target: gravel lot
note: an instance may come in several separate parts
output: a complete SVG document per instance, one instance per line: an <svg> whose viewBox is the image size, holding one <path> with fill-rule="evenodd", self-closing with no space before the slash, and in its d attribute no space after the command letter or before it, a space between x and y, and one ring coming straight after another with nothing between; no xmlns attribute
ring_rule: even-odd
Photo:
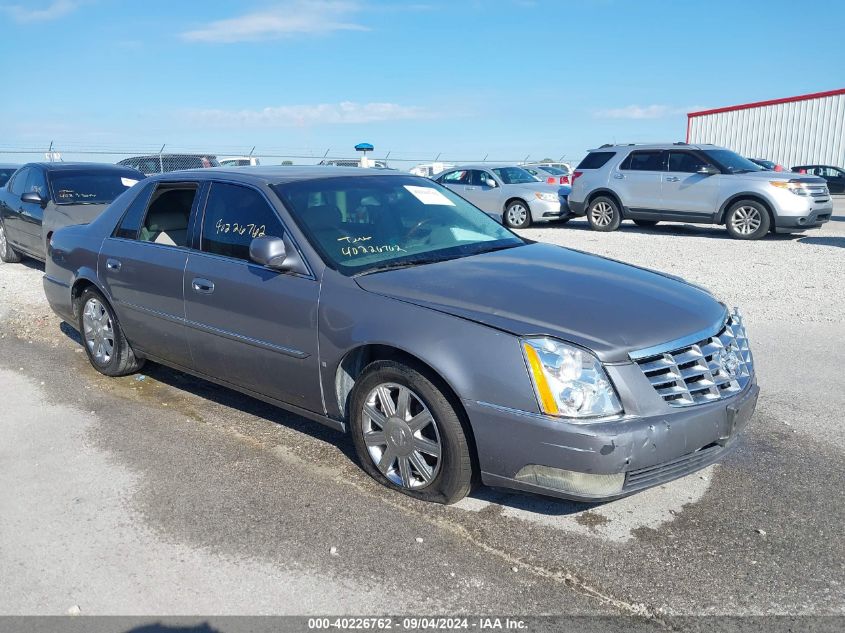
<svg viewBox="0 0 845 633"><path fill-rule="evenodd" d="M429 506L387 491L367 478L355 464L349 440L315 424L240 395L151 364L142 376L108 380L90 369L73 332L50 313L41 293L41 265L0 265L0 437L0 569L4 570L0 614L62 614L77 605L83 614L396 613L647 613L659 619L664 614L845 614L845 547L842 540L845 445L842 428L845 316L842 283L845 260L845 201L839 201L833 222L804 236L776 236L754 244L729 240L722 229L671 224L645 230L628 223L612 235L589 232L583 220L524 231L524 235L679 275L705 286L745 313L763 392L741 449L723 463L675 482L613 503L593 506L484 489L453 507Z"/></svg>

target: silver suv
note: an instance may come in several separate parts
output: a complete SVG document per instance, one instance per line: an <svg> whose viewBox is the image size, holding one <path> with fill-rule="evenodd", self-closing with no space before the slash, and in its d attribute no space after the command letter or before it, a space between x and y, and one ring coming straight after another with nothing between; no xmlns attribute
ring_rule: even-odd
<svg viewBox="0 0 845 633"><path fill-rule="evenodd" d="M820 178L785 172L768 171L728 149L711 145L694 145L677 143L646 145L606 145L590 152L572 174L572 190L568 199L570 211L573 215L586 215L592 229L599 231L615 231L623 219L630 219L640 226L655 226L660 220L724 225L731 236L738 239L760 239L770 231L781 233L797 232L818 227L831 219L832 203L826 182Z"/></svg>

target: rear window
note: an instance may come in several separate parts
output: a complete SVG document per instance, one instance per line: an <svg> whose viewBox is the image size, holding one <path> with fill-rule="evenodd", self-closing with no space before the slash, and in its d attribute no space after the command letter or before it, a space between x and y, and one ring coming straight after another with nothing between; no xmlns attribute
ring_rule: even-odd
<svg viewBox="0 0 845 633"><path fill-rule="evenodd" d="M579 164L577 168L578 170L587 169L597 169L603 167L615 154L615 152L592 152L585 157Z"/></svg>
<svg viewBox="0 0 845 633"><path fill-rule="evenodd" d="M664 152L661 150L652 150L650 151L636 151L631 153L620 165L619 169L624 170L653 171L665 171L664 160Z"/></svg>
<svg viewBox="0 0 845 633"><path fill-rule="evenodd" d="M60 205L65 204L106 204L110 203L121 194L143 178L142 174L134 170L109 169L103 170L63 170L50 172L49 176L55 203Z"/></svg>

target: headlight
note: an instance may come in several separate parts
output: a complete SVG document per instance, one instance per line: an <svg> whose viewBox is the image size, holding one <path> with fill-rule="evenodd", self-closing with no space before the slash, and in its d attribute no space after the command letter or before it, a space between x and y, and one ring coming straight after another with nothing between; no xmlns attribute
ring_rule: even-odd
<svg viewBox="0 0 845 633"><path fill-rule="evenodd" d="M536 394L543 412L550 415L573 418L603 417L622 413L622 407L611 383L597 358L585 350L547 337L522 340L523 352L530 371Z"/></svg>
<svg viewBox="0 0 845 633"><path fill-rule="evenodd" d="M558 202L559 200L557 193L543 192L535 192L535 195L538 199L549 202Z"/></svg>
<svg viewBox="0 0 845 633"><path fill-rule="evenodd" d="M789 180L791 181L770 181L769 184L778 188L789 190L794 194L804 196L809 195L809 192L802 182Z"/></svg>

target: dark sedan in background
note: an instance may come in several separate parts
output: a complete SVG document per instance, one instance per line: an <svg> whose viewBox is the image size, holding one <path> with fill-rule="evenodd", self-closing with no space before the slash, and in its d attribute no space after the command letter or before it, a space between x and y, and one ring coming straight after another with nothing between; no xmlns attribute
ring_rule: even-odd
<svg viewBox="0 0 845 633"><path fill-rule="evenodd" d="M54 230L66 225L87 223L94 219L116 198L146 176L136 170L108 164L82 163L29 163L18 169L0 191L0 259L5 262L18 262L23 255L44 261L46 254L46 244Z"/></svg>
<svg viewBox="0 0 845 633"><path fill-rule="evenodd" d="M524 240L448 189L424 178L379 170L320 167L194 170L151 177L117 200L93 223L58 230L51 243L43 287L54 311L80 331L89 360L103 375L118 376L138 371L145 359L157 361L274 403L350 434L362 467L380 483L420 499L448 504L464 497L478 479L489 484L584 500L616 498L687 474L717 460L732 448L754 409L758 391L743 321L706 291L676 278L583 253Z"/></svg>
<svg viewBox="0 0 845 633"><path fill-rule="evenodd" d="M845 169L828 165L801 165L790 168L794 172L818 176L826 180L828 184L828 189L831 194L841 194L845 193Z"/></svg>

